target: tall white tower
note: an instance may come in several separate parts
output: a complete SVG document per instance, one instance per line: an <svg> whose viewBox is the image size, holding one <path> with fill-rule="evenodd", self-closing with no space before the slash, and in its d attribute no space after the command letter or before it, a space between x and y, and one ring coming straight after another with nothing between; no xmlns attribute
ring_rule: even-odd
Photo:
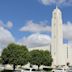
<svg viewBox="0 0 72 72"><path fill-rule="evenodd" d="M55 66L61 65L65 65L64 53L63 42L63 37L62 24L62 14L59 8L57 6L56 9L55 8L52 14L52 53L53 61L53 65L57 65Z"/></svg>

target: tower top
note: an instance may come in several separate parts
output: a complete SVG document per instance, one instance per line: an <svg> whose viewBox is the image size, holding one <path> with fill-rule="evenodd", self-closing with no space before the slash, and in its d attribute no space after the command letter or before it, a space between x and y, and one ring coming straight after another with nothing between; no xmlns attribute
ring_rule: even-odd
<svg viewBox="0 0 72 72"><path fill-rule="evenodd" d="M55 9L57 10L60 10L57 5Z"/></svg>
<svg viewBox="0 0 72 72"><path fill-rule="evenodd" d="M58 9L58 6L56 6L56 9Z"/></svg>
<svg viewBox="0 0 72 72"><path fill-rule="evenodd" d="M60 9L59 9L57 5L53 12L56 13L61 13Z"/></svg>

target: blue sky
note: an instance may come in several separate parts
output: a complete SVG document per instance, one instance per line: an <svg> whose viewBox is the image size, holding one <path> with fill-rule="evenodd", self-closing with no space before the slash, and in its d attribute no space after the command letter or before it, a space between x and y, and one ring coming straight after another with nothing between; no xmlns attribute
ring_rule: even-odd
<svg viewBox="0 0 72 72"><path fill-rule="evenodd" d="M54 10L57 4L58 5L62 12L63 22L65 30L65 35L69 35L68 36L64 38L70 38L71 41L71 39L72 33L71 35L72 27L72 4L71 6L72 2L71 0L54 0L54 2L51 0L0 0L0 22L2 26L5 30L9 31L14 38L16 42L17 41L22 40L22 39L27 37L33 34L39 33L43 35L50 35L50 32L47 32L47 30L43 32L42 31L38 31L36 30L35 32L29 31L21 31L20 29L23 27L28 25L29 23L33 24L37 25L36 24L40 26L41 24L41 28L45 23L45 26L50 27L51 27L51 21L53 8ZM68 31L67 29L70 27L70 28ZM68 33L70 34L67 34Z"/></svg>
<svg viewBox="0 0 72 72"><path fill-rule="evenodd" d="M28 34L23 32L19 32L19 28L23 26L24 26L25 23L29 20L33 20L35 22L39 23L41 21L49 20L48 21L50 25L51 19L51 14L52 10L56 7L55 6L51 7L53 6L45 6L40 3L36 0L20 0L22 1L18 0L20 1L17 0L13 1L15 0L9 1L11 0L7 0L5 1L1 1L0 4L0 10L1 8L0 14L0 18L5 24L8 20L12 21L14 26L13 27L11 30L11 31L16 38L16 39L22 37L23 33L24 35L28 35ZM20 36L17 35L18 33L19 35Z"/></svg>

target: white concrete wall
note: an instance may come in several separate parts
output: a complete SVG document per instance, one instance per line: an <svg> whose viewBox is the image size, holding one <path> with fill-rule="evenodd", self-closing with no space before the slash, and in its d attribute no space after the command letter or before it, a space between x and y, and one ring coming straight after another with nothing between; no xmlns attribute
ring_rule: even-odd
<svg viewBox="0 0 72 72"><path fill-rule="evenodd" d="M46 50L50 51L51 46L50 45L50 44L46 46L35 47L33 48L28 48L29 51L34 50Z"/></svg>

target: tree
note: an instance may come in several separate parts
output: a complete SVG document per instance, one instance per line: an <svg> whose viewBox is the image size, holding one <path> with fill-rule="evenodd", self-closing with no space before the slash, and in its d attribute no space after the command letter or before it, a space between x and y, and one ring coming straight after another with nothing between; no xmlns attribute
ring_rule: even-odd
<svg viewBox="0 0 72 72"><path fill-rule="evenodd" d="M8 64L6 63L11 64L13 64L13 70L15 70L17 64L18 65L24 65L28 63L28 51L26 47L27 46L17 45L19 44L15 44L11 43L13 44L9 44L7 48L4 49L1 56L2 60L3 65L4 64Z"/></svg>
<svg viewBox="0 0 72 72"><path fill-rule="evenodd" d="M53 59L52 58L51 53L48 51L43 51L42 64L43 65L47 66L51 66L52 64Z"/></svg>
<svg viewBox="0 0 72 72"><path fill-rule="evenodd" d="M30 58L30 63L34 65L38 65L38 71L41 64L42 65L51 66L52 62L52 58L50 52L48 51L36 50L32 50L30 53L31 57Z"/></svg>
<svg viewBox="0 0 72 72"><path fill-rule="evenodd" d="M38 70L39 68L39 67L41 64L42 56L41 51L37 50L34 50L30 52L30 57L31 55L30 62L31 64L38 65Z"/></svg>
<svg viewBox="0 0 72 72"><path fill-rule="evenodd" d="M2 62L1 56L0 55L0 65Z"/></svg>

